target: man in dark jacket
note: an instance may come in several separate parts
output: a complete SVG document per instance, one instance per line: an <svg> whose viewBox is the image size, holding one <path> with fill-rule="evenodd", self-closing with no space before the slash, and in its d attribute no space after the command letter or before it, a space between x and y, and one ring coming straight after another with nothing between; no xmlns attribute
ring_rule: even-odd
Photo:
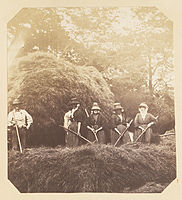
<svg viewBox="0 0 182 200"><path fill-rule="evenodd" d="M80 105L80 102L74 97L75 98L71 98L71 100L69 104L70 108L68 112L65 114L64 119L64 127L69 129L75 132L81 136L84 131L85 127L86 113L85 113ZM80 141L78 136L73 134L73 133L67 131L65 139L66 147L75 147L81 144L84 144L83 141Z"/></svg>
<svg viewBox="0 0 182 200"><path fill-rule="evenodd" d="M104 129L105 124L105 120L101 114L101 108L99 107L97 102L94 102L92 107L91 110L91 115L89 117L87 121L87 125L88 131L87 136L88 140L90 140L92 142L96 140L98 143L102 144L106 144L106 137Z"/></svg>
<svg viewBox="0 0 182 200"><path fill-rule="evenodd" d="M113 113L111 117L110 124L110 128L111 126L110 132L111 144L114 145L117 140L122 133L126 128L128 124L127 122L126 115L123 108L120 103L114 103L113 109ZM130 142L130 136L128 130L123 137L118 143L117 146L119 146L124 143Z"/></svg>

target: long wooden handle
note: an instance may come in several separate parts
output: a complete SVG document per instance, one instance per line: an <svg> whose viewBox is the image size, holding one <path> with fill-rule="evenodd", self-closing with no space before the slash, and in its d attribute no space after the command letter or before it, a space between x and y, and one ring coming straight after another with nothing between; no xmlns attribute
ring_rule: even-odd
<svg viewBox="0 0 182 200"><path fill-rule="evenodd" d="M93 131L96 141L98 142L97 132L95 131Z"/></svg>
<svg viewBox="0 0 182 200"><path fill-rule="evenodd" d="M128 129L131 125L132 121L133 123L133 118L129 123L129 127L128 125L126 128L118 138L114 145L115 147L119 141L124 135Z"/></svg>
<svg viewBox="0 0 182 200"><path fill-rule="evenodd" d="M175 135L175 133L169 133L165 134L159 135L159 137L163 137L173 135Z"/></svg>
<svg viewBox="0 0 182 200"><path fill-rule="evenodd" d="M151 127L151 125L154 125L152 124L150 125L147 125L147 126L141 133L137 138L135 141L136 143L140 138L147 130L147 129Z"/></svg>
<svg viewBox="0 0 182 200"><path fill-rule="evenodd" d="M74 131L64 127L65 126L60 125L59 126L63 128L67 131L75 135L76 135L84 140L89 143L91 144L93 143L81 135L78 134Z"/></svg>
<svg viewBox="0 0 182 200"><path fill-rule="evenodd" d="M21 154L22 152L22 147L21 143L18 129L17 125L15 125L17 136L20 150Z"/></svg>

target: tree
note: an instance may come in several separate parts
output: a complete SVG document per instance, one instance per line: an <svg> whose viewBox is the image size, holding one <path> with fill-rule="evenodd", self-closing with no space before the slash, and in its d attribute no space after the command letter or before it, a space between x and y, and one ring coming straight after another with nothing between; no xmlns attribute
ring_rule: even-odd
<svg viewBox="0 0 182 200"><path fill-rule="evenodd" d="M168 86L171 86L171 80L169 80L169 74L171 75L174 69L173 62L173 29L172 22L162 13L156 8L141 7L133 9L136 14L136 18L137 17L141 23L137 26L135 31L130 33L132 37L136 37L136 45L138 49L139 47L141 51L141 55L146 61L146 66L148 69L148 86L150 95L153 96L154 92L161 89L160 86L163 82L167 83L168 81Z"/></svg>
<svg viewBox="0 0 182 200"><path fill-rule="evenodd" d="M64 51L70 43L69 38L65 31L60 25L62 19L57 14L55 8L24 8L11 20L9 21L8 26L8 31L9 35L10 43L8 51L9 55L9 60L13 60L16 55L18 57L26 55L28 52L32 52L37 50L42 51L51 52L56 54L60 51ZM15 50L13 55L13 49L17 49Z"/></svg>
<svg viewBox="0 0 182 200"><path fill-rule="evenodd" d="M131 103L136 104L143 99L151 99L149 102L157 100L159 106L162 101L165 106L170 102L170 109L174 110L171 99L173 103L173 91L174 93L173 82L174 79L173 74L174 69L173 62L173 45L172 22L163 14L158 9L151 7L139 7L135 8L42 8L36 9L32 8L22 9L8 24L8 34L11 39L9 53L10 57L16 56L22 56L29 52L36 51L36 50L53 53L58 58L62 58L74 64L75 68L82 64L85 69L90 65L98 69L107 82L115 96L116 101L122 101L122 95L125 94L125 102L128 103L128 99L132 96ZM17 54L17 49L20 48L18 55ZM132 108L131 112L134 112Z"/></svg>
<svg viewBox="0 0 182 200"><path fill-rule="evenodd" d="M131 8L133 9L125 8L126 9L118 8L44 8L34 9L30 8L22 9L8 24L9 35L13 40L10 45L9 56L16 57L18 46L20 49L17 57L36 50L47 51L55 54L58 58L63 57L67 60L77 65L93 65L107 78L108 68L113 68L113 70L118 71L118 76L122 73L124 81L126 76L131 76L134 83L138 80L133 78L133 73L142 79L146 78L145 84L148 89L151 96L160 90L166 88L166 85L172 87L171 81L169 75L173 72L172 37L172 22L156 8L146 7ZM122 18L124 11L132 23L127 25ZM10 49L15 49L12 54ZM11 48L15 46L17 48Z"/></svg>

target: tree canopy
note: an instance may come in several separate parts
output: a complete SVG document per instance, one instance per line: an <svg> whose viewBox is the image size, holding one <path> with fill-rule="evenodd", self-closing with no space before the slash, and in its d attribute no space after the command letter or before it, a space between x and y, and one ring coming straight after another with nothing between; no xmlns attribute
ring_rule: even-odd
<svg viewBox="0 0 182 200"><path fill-rule="evenodd" d="M173 23L167 16L155 7L114 7L104 8L100 7L92 8L71 7L67 8L24 8L12 19L8 22L8 39L9 45L8 49L9 65L11 66L16 57L21 57L35 51L40 51L52 53L59 59L63 59L70 62L77 67L81 65L86 68L88 66L94 66L101 73L102 77L106 80L108 85L115 96L115 100L125 104L125 102L134 103L126 100L131 99L133 94L139 101L145 98L151 105L154 101L161 109L161 105L170 105L169 109L165 106L165 112L169 112L170 116L174 116L174 76L173 53ZM126 109L130 110L131 105L126 105ZM133 116L136 111L131 111ZM148 101L149 97L152 100Z"/></svg>

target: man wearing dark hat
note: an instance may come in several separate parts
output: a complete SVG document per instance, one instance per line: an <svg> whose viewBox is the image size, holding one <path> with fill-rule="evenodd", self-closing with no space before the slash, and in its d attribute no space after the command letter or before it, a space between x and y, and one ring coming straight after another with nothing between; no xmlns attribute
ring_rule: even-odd
<svg viewBox="0 0 182 200"><path fill-rule="evenodd" d="M87 121L87 125L88 131L87 136L88 140L90 140L92 142L97 140L98 143L102 144L106 144L106 136L104 130L105 121L101 114L101 108L99 107L97 102L94 102L92 107L91 110L91 114L88 119ZM95 135L94 133L95 130Z"/></svg>
<svg viewBox="0 0 182 200"><path fill-rule="evenodd" d="M111 144L114 145L120 135L125 130L127 125L126 120L126 115L124 111L124 109L121 105L121 104L117 102L118 103L114 103L113 108L113 113L111 117L110 124L111 129L110 132ZM128 132L126 132L122 139L122 140L119 141L117 145L120 146L122 144L130 141L130 137Z"/></svg>
<svg viewBox="0 0 182 200"><path fill-rule="evenodd" d="M73 97L75 98L71 98L71 100L69 104L69 111L65 114L64 119L64 127L68 129L72 130L78 134L81 134L84 120L85 116L85 112L83 112L82 107L81 109L80 103L77 99L77 98ZM70 132L66 132L65 143L66 143L66 147L75 147L79 145L80 144L79 139L79 137Z"/></svg>
<svg viewBox="0 0 182 200"><path fill-rule="evenodd" d="M144 102L139 105L139 113L137 113L137 114L134 121L134 125L136 129L135 132L135 137L136 139L147 126L148 125L153 124L151 123L156 123L156 119L152 114L148 113L148 108L149 108L147 104ZM151 139L152 133L153 131L151 127L149 128L148 128L144 134L139 140L141 142L149 144L151 143Z"/></svg>
<svg viewBox="0 0 182 200"><path fill-rule="evenodd" d="M21 145L23 150L26 146L27 130L28 130L33 122L33 120L29 113L26 110L20 109L21 102L17 99L15 99L13 103L13 107L14 107L13 111L11 111L8 115L8 127L10 128L12 136L12 149L14 150L18 150L18 142L16 126L17 126L19 134Z"/></svg>

